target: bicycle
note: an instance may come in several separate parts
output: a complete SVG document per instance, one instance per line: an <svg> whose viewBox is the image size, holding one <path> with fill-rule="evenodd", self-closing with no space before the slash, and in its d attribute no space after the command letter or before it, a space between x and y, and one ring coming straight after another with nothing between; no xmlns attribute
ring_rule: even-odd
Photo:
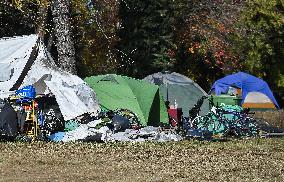
<svg viewBox="0 0 284 182"><path fill-rule="evenodd" d="M192 124L193 128L201 130L209 131L213 133L213 135L225 133L227 133L228 128L229 129L228 122L227 118L224 117L223 110L219 108L213 106L210 111L209 113L204 116L198 116L196 117L192 120Z"/></svg>

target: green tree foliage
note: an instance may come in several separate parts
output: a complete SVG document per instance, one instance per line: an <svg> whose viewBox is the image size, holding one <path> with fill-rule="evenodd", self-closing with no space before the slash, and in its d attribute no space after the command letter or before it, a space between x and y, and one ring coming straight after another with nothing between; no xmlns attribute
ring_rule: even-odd
<svg viewBox="0 0 284 182"><path fill-rule="evenodd" d="M109 73L115 73L117 65L116 51L115 47L118 41L118 36L117 36L119 21L118 14L118 2L115 0L102 1L98 0L91 0L87 1L83 0L72 0L72 18L74 34L76 52L77 52L76 56L78 63L78 74L84 77L94 75Z"/></svg>
<svg viewBox="0 0 284 182"><path fill-rule="evenodd" d="M8 36L22 35L34 33L36 29L36 19L37 15L36 11L33 11L38 8L35 4L31 3L23 3L25 4L20 3L16 4L13 0L13 2L8 0L2 0L0 3L0 37Z"/></svg>
<svg viewBox="0 0 284 182"><path fill-rule="evenodd" d="M174 27L173 6L174 0L125 0L120 2L120 9L119 14L122 22L119 34L120 41L118 45L120 63L119 72L133 76L142 77L148 74L156 71L169 69L173 66L175 45L173 43Z"/></svg>
<svg viewBox="0 0 284 182"><path fill-rule="evenodd" d="M241 30L241 34L238 34L237 41L238 39L239 50L243 56L243 60L247 70L256 75L263 78L271 85L274 90L279 92L282 91L282 98L284 95L284 65L283 63L284 57L284 0L272 0L268 1L264 0L250 0L247 5L241 17L239 26Z"/></svg>

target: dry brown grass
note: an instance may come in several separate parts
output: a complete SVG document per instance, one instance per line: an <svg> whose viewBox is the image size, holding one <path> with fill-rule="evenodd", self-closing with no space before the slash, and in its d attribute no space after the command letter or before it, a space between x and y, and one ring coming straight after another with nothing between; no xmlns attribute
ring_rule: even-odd
<svg viewBox="0 0 284 182"><path fill-rule="evenodd" d="M70 143L66 144L46 143L0 143L0 170L1 174L0 181L284 181L284 139L251 139L249 140L236 140L225 142L209 142L187 141L172 143L111 143L107 144L87 143Z"/></svg>
<svg viewBox="0 0 284 182"><path fill-rule="evenodd" d="M280 128L284 128L284 111L282 110L278 110L276 111L272 111L258 112L260 111L254 113L253 117L258 118L264 119L265 120L273 126Z"/></svg>

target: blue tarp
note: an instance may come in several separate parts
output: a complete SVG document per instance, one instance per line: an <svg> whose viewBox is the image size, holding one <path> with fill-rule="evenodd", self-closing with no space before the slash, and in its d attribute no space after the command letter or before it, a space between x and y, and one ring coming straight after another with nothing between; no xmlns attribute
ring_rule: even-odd
<svg viewBox="0 0 284 182"><path fill-rule="evenodd" d="M58 142L62 141L63 137L64 139L65 133L66 132L58 132L56 133L55 133L51 135L48 137L51 141Z"/></svg>
<svg viewBox="0 0 284 182"><path fill-rule="evenodd" d="M277 108L279 108L279 106L275 98L274 97L272 92L269 87L267 83L261 79L246 73L242 72L237 72L239 73L232 74L218 80L214 83L210 91L210 92L215 91L215 95L219 95L223 93L227 93L230 86L237 87L241 89L242 91L242 103L249 92L259 92L264 94L269 97L272 102L274 103Z"/></svg>

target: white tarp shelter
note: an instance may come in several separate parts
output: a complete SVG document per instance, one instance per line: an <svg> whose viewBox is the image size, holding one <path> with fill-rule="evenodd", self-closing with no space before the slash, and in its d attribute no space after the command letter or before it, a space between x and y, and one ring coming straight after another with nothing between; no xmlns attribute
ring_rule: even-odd
<svg viewBox="0 0 284 182"><path fill-rule="evenodd" d="M50 94L54 95L59 106L62 114L65 120L69 120L88 112L95 112L99 111L99 105L94 92L82 79L65 71L59 69L42 43L39 39L37 35L31 35L27 36L23 36L8 38L4 38L0 39L0 98L6 98L13 93L19 84L19 88L29 85L34 85L37 94Z"/></svg>

